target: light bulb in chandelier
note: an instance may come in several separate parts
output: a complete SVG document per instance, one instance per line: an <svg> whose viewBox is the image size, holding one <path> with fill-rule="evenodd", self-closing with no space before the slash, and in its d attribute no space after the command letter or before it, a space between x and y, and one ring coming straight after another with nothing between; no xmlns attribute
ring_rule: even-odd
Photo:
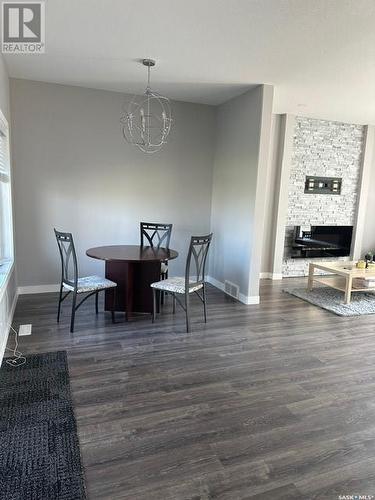
<svg viewBox="0 0 375 500"><path fill-rule="evenodd" d="M150 68L155 66L155 61L149 59L145 59L141 62L148 68L148 81L145 93L141 96L135 95L127 107L124 115L121 119L123 135L127 142L136 146L145 153L153 153L158 151L163 147L170 132L172 123L171 108L169 99L152 90L150 86Z"/></svg>

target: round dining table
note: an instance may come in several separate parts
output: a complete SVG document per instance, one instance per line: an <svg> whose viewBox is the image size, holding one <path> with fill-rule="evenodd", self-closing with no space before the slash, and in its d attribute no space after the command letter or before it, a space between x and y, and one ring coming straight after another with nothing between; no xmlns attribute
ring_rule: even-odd
<svg viewBox="0 0 375 500"><path fill-rule="evenodd" d="M117 283L116 296L116 303L115 310L125 312L127 321L131 318L134 313L152 313L153 301L151 283L160 281L161 267L161 263L170 260L177 258L178 252L171 249L137 245L112 245L110 246L102 246L88 249L85 254L92 258L105 261L105 277L108 279ZM112 297L110 291L105 291L105 311L111 311L112 307Z"/></svg>

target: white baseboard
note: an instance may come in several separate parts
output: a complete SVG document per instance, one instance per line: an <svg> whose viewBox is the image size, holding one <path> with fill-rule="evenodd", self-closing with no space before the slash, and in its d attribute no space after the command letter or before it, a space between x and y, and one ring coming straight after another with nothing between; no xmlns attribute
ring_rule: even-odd
<svg viewBox="0 0 375 500"><path fill-rule="evenodd" d="M277 280L281 280L283 277L284 276L280 273L264 272L260 273L260 279L266 279Z"/></svg>
<svg viewBox="0 0 375 500"><path fill-rule="evenodd" d="M271 279L272 275L272 273L268 272L261 272L259 276L261 280L262 279Z"/></svg>
<svg viewBox="0 0 375 500"><path fill-rule="evenodd" d="M272 273L272 275L271 279L274 280L282 280L283 278L283 274L281 273Z"/></svg>
<svg viewBox="0 0 375 500"><path fill-rule="evenodd" d="M260 304L260 296L245 296L245 295L240 293L239 296L239 300L243 303L247 305L255 305Z"/></svg>
<svg viewBox="0 0 375 500"><path fill-rule="evenodd" d="M60 284L52 284L50 285L46 285L26 286L22 286L18 287L18 293L19 295L28 294L49 293L54 292L58 292L60 288Z"/></svg>
<svg viewBox="0 0 375 500"><path fill-rule="evenodd" d="M244 304L249 305L255 305L260 303L260 297L258 296L246 296L240 292L239 297L239 301ZM225 293L225 288L224 283L221 282L210 276L207 276L206 279L208 282ZM228 296L230 296L229 293Z"/></svg>
<svg viewBox="0 0 375 500"><path fill-rule="evenodd" d="M1 366L4 355L9 335L11 325L12 325L15 309L17 304L18 296L18 292L16 292L10 309L7 321L6 331L7 333L4 338L1 346L0 347L0 368Z"/></svg>

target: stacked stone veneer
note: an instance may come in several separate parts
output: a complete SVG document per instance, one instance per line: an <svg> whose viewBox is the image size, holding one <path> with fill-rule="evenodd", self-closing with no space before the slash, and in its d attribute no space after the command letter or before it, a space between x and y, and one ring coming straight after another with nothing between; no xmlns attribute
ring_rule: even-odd
<svg viewBox="0 0 375 500"><path fill-rule="evenodd" d="M308 264L312 259L290 259L293 226L299 225L308 227L312 225L351 225L355 226L360 175L362 164L362 155L364 144L364 127L358 125L300 117L296 117L295 134L294 132L292 159L289 184L289 191L283 271L283 276L305 276L308 271ZM304 194L306 175L311 176L338 177L342 178L342 186L341 195L313 194Z"/></svg>

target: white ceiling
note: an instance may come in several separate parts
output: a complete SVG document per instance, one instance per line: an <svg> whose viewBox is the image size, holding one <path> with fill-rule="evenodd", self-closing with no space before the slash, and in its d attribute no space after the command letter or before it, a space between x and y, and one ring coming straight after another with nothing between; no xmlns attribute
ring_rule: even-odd
<svg viewBox="0 0 375 500"><path fill-rule="evenodd" d="M128 92L144 91L146 70L137 60L144 57L153 57L159 62L152 74L152 84L155 89L175 99L211 104L218 104L246 90L251 84L266 83L275 85L274 111L278 113L287 112L324 118L375 124L375 0L143 0L46 0L46 54L35 56L9 55L5 57L10 76L20 78Z"/></svg>

